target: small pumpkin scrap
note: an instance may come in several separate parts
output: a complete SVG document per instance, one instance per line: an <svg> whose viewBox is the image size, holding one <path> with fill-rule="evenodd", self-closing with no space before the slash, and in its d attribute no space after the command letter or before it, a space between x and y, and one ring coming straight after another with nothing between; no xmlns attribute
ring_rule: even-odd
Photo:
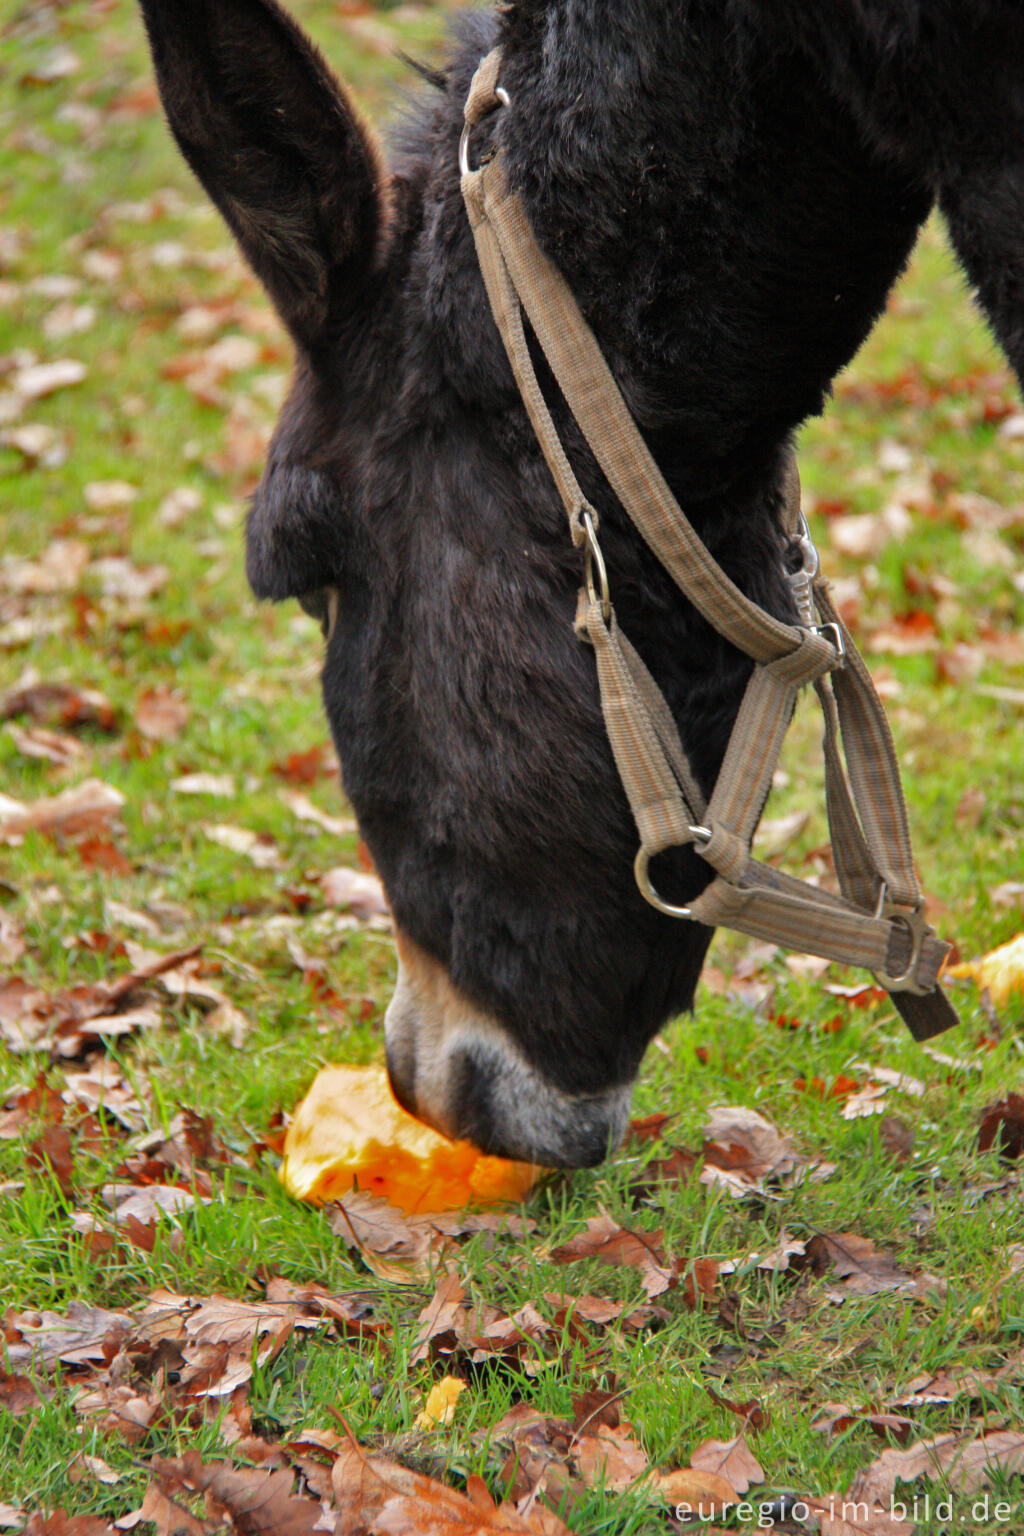
<svg viewBox="0 0 1024 1536"><path fill-rule="evenodd" d="M487 1205L519 1201L529 1192L541 1170L535 1165L486 1155L467 1141L451 1141L407 1113L393 1097L384 1067L329 1066L322 1069L296 1111L286 1134L281 1179L290 1194L313 1203L326 1203L339 1198L355 1187L379 1195L409 1214L459 1209L468 1204Z"/></svg>

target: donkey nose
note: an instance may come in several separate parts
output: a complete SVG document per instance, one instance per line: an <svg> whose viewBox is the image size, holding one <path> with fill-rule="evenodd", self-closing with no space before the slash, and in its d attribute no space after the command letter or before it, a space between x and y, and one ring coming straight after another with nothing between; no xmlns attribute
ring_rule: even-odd
<svg viewBox="0 0 1024 1536"><path fill-rule="evenodd" d="M397 986L385 1019L388 1072L395 1097L410 1112L450 1137L468 1139L487 1153L553 1166L580 1167L598 1164L621 1139L629 1116L630 1084L615 1085L600 1093L574 1094L562 1090L532 1065L505 1027L474 1005L453 986L443 968L399 933L400 966Z"/></svg>

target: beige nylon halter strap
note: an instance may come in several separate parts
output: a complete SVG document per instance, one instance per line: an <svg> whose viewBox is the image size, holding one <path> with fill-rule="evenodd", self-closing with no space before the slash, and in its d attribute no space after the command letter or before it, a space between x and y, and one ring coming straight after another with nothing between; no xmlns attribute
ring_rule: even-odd
<svg viewBox="0 0 1024 1536"><path fill-rule="evenodd" d="M792 580L802 623L793 626L775 618L748 599L714 560L677 503L634 422L595 340L562 276L540 249L518 198L509 189L501 154L472 171L469 156L470 130L508 98L498 85L501 57L497 49L483 60L470 87L460 154L463 194L491 307L532 426L568 514L571 538L586 556L586 579L577 610L577 631L594 649L606 730L641 841L635 868L641 894L666 914L721 927L873 971L917 1039L928 1038L958 1021L936 981L949 949L925 923L892 738L869 674L816 573L816 555L806 536L800 542L814 562ZM712 627L755 662L710 802L704 800L668 706L649 672L617 624L598 538L599 518L578 484L537 381L525 335L524 314L603 473L637 529L681 591ZM826 795L834 858L842 895L835 896L753 860L750 849L799 689L813 682L825 719ZM671 907L655 891L647 867L659 851L690 843L715 871L710 885L686 907ZM798 477L792 460L782 494L788 534L795 540L800 525Z"/></svg>

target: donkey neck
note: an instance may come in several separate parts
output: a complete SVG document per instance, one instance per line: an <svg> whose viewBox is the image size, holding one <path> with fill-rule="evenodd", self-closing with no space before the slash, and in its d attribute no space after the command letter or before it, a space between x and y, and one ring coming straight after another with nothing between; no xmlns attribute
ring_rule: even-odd
<svg viewBox="0 0 1024 1536"><path fill-rule="evenodd" d="M798 102L793 98L791 62L783 69L757 0L644 0L558 0L543 4L513 5L503 24L505 59L501 75L512 100L495 132L542 245L565 274L650 445L675 489L690 498L751 484L773 470L778 446L804 418L821 411L832 377L852 356L872 325L929 209L932 193L916 170L871 151L851 114L809 70Z"/></svg>

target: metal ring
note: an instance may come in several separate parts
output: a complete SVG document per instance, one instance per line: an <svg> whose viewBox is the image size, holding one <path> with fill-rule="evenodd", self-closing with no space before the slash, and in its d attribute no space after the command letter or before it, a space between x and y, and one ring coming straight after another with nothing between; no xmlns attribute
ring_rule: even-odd
<svg viewBox="0 0 1024 1536"><path fill-rule="evenodd" d="M589 509L583 508L582 517L587 539L585 578L587 593L592 604L600 600L602 615L606 623L610 621L612 612L609 585L606 566L598 540L593 518ZM595 587L594 578L594 568L596 564L600 595Z"/></svg>
<svg viewBox="0 0 1024 1536"><path fill-rule="evenodd" d="M897 975L881 970L874 972L875 979L889 992L909 992L916 995L927 995L928 989L916 982L915 977L925 940L931 931L924 915L923 904L913 908L902 907L888 898L887 883L883 880L880 884L874 918L903 926L910 936L910 954L904 970Z"/></svg>
<svg viewBox="0 0 1024 1536"><path fill-rule="evenodd" d="M648 869L650 855L647 849L641 845L634 860L634 875L640 893L648 903L660 912L673 918L695 920L691 907L673 905L664 901L653 886ZM688 830L698 838L708 841L712 834L710 829L702 826L691 826Z"/></svg>
<svg viewBox="0 0 1024 1536"><path fill-rule="evenodd" d="M460 136L458 156L460 175L465 176L471 173L471 166L469 158L469 145L471 133L476 124L466 121L464 125ZM483 115L487 115L495 110L498 104L505 107L510 106L510 97L504 87L498 86L495 90L496 103Z"/></svg>

